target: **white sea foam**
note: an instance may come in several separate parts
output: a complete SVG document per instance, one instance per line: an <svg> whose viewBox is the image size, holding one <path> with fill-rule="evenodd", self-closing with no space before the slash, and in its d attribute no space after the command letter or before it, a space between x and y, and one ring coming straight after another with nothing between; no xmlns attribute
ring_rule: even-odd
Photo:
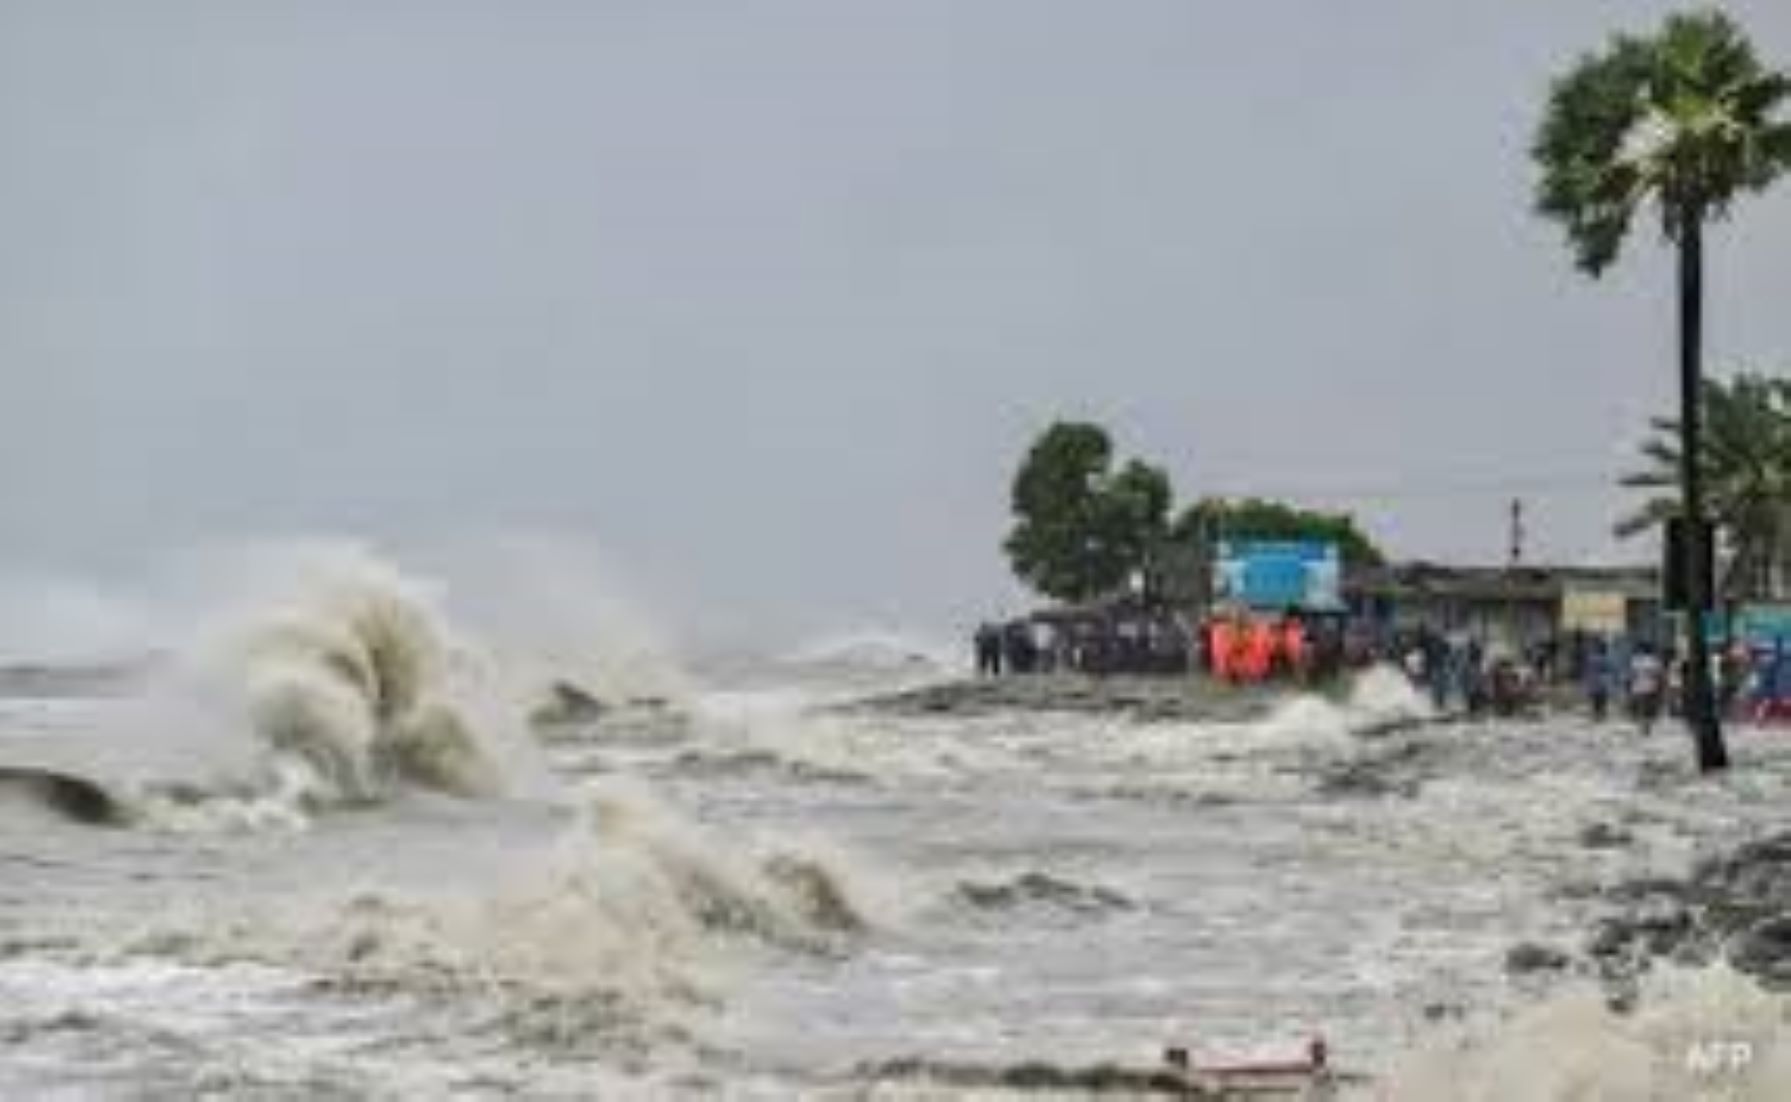
<svg viewBox="0 0 1791 1102"><path fill-rule="evenodd" d="M1663 969L1648 979L1635 1010L1617 1014L1591 984L1574 985L1494 1022L1444 1030L1395 1063L1383 1095L1392 1102L1428 1102L1444 1098L1470 1102L1567 1102L1589 1098L1614 1102L1679 1102L1702 1098L1754 1102L1777 1102L1791 1096L1791 1000L1763 991L1750 980L1722 966L1701 970Z"/></svg>

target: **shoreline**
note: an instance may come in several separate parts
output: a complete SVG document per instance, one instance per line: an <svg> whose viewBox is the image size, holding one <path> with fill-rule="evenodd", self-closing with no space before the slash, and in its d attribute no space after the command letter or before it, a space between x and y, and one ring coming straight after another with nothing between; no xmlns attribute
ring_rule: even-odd
<svg viewBox="0 0 1791 1102"><path fill-rule="evenodd" d="M1314 691L1286 683L1238 686L1199 676L1113 675L1098 676L1076 673L1053 673L980 678L966 677L864 697L842 707L846 711L875 713L908 718L967 718L1010 712L1110 715L1141 722L1167 721L1245 723L1263 719L1279 704L1310 692L1327 697L1349 689L1350 679Z"/></svg>

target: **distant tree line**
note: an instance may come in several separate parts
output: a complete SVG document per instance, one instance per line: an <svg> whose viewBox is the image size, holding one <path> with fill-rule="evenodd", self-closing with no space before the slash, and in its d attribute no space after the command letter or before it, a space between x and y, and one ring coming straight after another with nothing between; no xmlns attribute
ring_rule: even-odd
<svg viewBox="0 0 1791 1102"><path fill-rule="evenodd" d="M1171 481L1164 469L1135 458L1118 465L1110 436L1101 426L1086 422L1054 422L1030 446L1014 478L1011 497L1013 522L1003 545L1015 575L1037 593L1060 600L1081 601L1123 590L1134 577L1147 576L1167 561L1200 561L1202 556L1177 555L1178 549L1204 549L1217 539L1318 540L1336 542L1348 565L1379 564L1385 557L1348 514L1313 511L1287 503L1254 498L1234 501L1215 497L1203 498L1176 512Z"/></svg>

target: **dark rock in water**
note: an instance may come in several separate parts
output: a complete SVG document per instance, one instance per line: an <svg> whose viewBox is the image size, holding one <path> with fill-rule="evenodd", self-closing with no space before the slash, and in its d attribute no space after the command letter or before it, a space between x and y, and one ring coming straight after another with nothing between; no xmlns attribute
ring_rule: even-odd
<svg viewBox="0 0 1791 1102"><path fill-rule="evenodd" d="M1358 737L1371 740L1406 732L1433 725L1439 721L1438 717L1414 716L1401 715L1371 721L1352 728L1350 733Z"/></svg>
<svg viewBox="0 0 1791 1102"><path fill-rule="evenodd" d="M1629 918L1630 927L1648 936L1661 948L1656 951L1663 951L1691 932L1693 925L1691 912L1682 904L1672 900L1655 900L1645 905Z"/></svg>
<svg viewBox="0 0 1791 1102"><path fill-rule="evenodd" d="M577 685L566 681L554 681L549 688L550 699L535 710L531 715L532 722L543 725L557 725L595 722L609 712L609 706L596 695Z"/></svg>
<svg viewBox="0 0 1791 1102"><path fill-rule="evenodd" d="M1593 823L1581 830L1579 837L1580 845L1592 849L1611 849L1622 848L1633 844L1635 838L1630 832L1608 823Z"/></svg>
<svg viewBox="0 0 1791 1102"><path fill-rule="evenodd" d="M682 774L722 776L762 773L780 774L795 780L843 785L864 786L876 783L876 778L870 773L818 765L798 760L788 760L771 751L761 750L745 750L719 753L700 750L689 750L678 755L672 762L676 770Z"/></svg>
<svg viewBox="0 0 1791 1102"><path fill-rule="evenodd" d="M965 901L978 908L1004 909L1034 902L1072 910L1087 912L1131 909L1135 905L1122 894L1101 886L1085 886L1034 871L1024 874L1010 881L992 884L966 883L959 886L958 893Z"/></svg>
<svg viewBox="0 0 1791 1102"><path fill-rule="evenodd" d="M1632 903L1639 903L1661 898L1682 900L1687 897L1689 889L1685 882L1661 877L1642 877L1622 883L1611 889L1608 895L1614 900Z"/></svg>
<svg viewBox="0 0 1791 1102"><path fill-rule="evenodd" d="M1526 974L1536 972L1564 970L1569 966L1571 959L1568 953L1555 948L1534 943L1523 943L1511 948L1506 955L1505 968L1508 974Z"/></svg>
<svg viewBox="0 0 1791 1102"><path fill-rule="evenodd" d="M1619 919L1606 919L1597 925L1586 943L1586 951L1589 956L1602 961L1615 961L1624 956L1633 942L1628 929Z"/></svg>
<svg viewBox="0 0 1791 1102"><path fill-rule="evenodd" d="M1744 844L1732 852L1702 861L1684 881L1651 878L1628 882L1607 894L1617 911L1601 920L1588 940L1585 950L1607 980L1623 989L1632 989L1637 976L1661 958L1695 966L1726 956L1732 966L1768 986L1791 990L1791 833Z"/></svg>
<svg viewBox="0 0 1791 1102"><path fill-rule="evenodd" d="M1421 779L1417 774L1419 765L1427 751L1424 743L1413 741L1398 744L1386 751L1353 759L1331 768L1321 775L1316 789L1321 795L1378 797L1393 796L1408 798L1416 796L1421 786Z"/></svg>
<svg viewBox="0 0 1791 1102"><path fill-rule="evenodd" d="M1713 900L1776 911L1791 910L1791 836L1779 836L1744 845L1731 855L1706 861L1693 873L1692 884L1700 894Z"/></svg>
<svg viewBox="0 0 1791 1102"><path fill-rule="evenodd" d="M763 866L767 875L783 885L795 895L805 916L819 927L838 932L862 932L867 924L833 876L817 862L787 855L778 855L769 859Z"/></svg>
<svg viewBox="0 0 1791 1102"><path fill-rule="evenodd" d="M1730 961L1737 969L1754 976L1766 985L1780 990L1791 987L1791 914L1781 914L1755 923L1736 938L1730 947Z"/></svg>
<svg viewBox="0 0 1791 1102"><path fill-rule="evenodd" d="M1317 788L1320 793L1327 796L1391 797L1412 798L1417 795L1420 787L1419 782L1411 778L1393 778L1380 775L1371 769L1358 766L1349 766L1329 772L1320 779Z"/></svg>
<svg viewBox="0 0 1791 1102"><path fill-rule="evenodd" d="M22 793L27 799L74 822L90 825L120 825L127 819L124 807L101 785L76 775L46 769L0 766L0 794L9 791Z"/></svg>

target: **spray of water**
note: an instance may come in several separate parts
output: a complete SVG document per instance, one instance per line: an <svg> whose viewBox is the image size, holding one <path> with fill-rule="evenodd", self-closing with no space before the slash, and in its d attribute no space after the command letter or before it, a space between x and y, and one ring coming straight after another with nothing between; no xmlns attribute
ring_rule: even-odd
<svg viewBox="0 0 1791 1102"><path fill-rule="evenodd" d="M503 791L524 762L519 707L505 695L488 656L452 632L434 588L408 577L362 547L339 545L307 545L254 552L234 562L228 597L150 678L141 696L111 718L118 729L103 741L119 761L160 754L153 774L138 786L136 804L153 819L182 826L290 824L329 806L381 802L409 789L425 789L473 798Z"/></svg>

